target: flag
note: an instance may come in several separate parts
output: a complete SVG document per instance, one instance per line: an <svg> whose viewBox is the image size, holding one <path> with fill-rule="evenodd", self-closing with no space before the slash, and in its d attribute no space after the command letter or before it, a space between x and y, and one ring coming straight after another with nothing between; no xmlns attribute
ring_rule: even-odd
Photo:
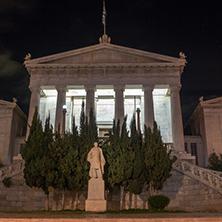
<svg viewBox="0 0 222 222"><path fill-rule="evenodd" d="M106 22L106 14L107 16L105 6L105 1L103 1L103 7L102 20L102 24L104 24L105 26Z"/></svg>

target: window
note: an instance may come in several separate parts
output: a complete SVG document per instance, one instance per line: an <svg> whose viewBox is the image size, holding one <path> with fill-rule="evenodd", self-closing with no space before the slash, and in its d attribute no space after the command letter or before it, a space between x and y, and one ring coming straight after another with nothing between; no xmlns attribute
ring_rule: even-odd
<svg viewBox="0 0 222 222"><path fill-rule="evenodd" d="M188 152L187 143L185 143L185 151Z"/></svg>
<svg viewBox="0 0 222 222"><path fill-rule="evenodd" d="M195 143L191 143L191 155L196 157L196 164L198 165L197 151L197 144Z"/></svg>
<svg viewBox="0 0 222 222"><path fill-rule="evenodd" d="M20 152L19 153L21 154L23 149L25 145L26 144L20 144Z"/></svg>

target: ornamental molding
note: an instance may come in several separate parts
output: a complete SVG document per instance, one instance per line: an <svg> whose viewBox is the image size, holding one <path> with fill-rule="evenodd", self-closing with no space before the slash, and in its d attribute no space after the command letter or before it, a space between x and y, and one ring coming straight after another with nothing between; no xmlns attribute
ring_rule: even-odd
<svg viewBox="0 0 222 222"><path fill-rule="evenodd" d="M18 161L2 168L0 170L0 181L1 181L6 177L12 177L17 175L23 172L25 165L25 161L23 160L19 160L21 161Z"/></svg>
<svg viewBox="0 0 222 222"><path fill-rule="evenodd" d="M185 175L190 177L209 187L221 194L222 194L222 180L221 173L218 172L218 173L200 167L186 161L178 159L173 165L173 169Z"/></svg>
<svg viewBox="0 0 222 222"><path fill-rule="evenodd" d="M40 64L43 66L49 64L56 63L56 61L64 61L64 59L68 59L69 60L66 60L70 62L69 58L76 58L81 55L81 58L85 58L89 56L93 53L99 55L103 55L107 56L113 53L116 55L120 55L126 58L128 58L127 62L129 63L130 62L132 58L137 58L137 60L141 62L145 59L152 59L149 61L155 61L155 63L165 63L169 63L169 65L173 63L177 66L185 66L186 62L186 59L181 57L179 58L159 54L145 51L111 44L103 43L105 44L98 44L82 48L69 51L39 58L35 59L33 59L25 60L24 64L28 69L28 67L32 67L38 64ZM111 63L114 62L115 58L113 56L111 59ZM73 64L77 63L74 59ZM96 63L94 59L92 63ZM99 57L100 61L103 58ZM110 57L108 60L110 64ZM63 65L58 63L57 63L57 65ZM134 64L137 61L133 61Z"/></svg>
<svg viewBox="0 0 222 222"><path fill-rule="evenodd" d="M34 68L29 71L29 73L32 79L39 78L74 78L78 79L85 78L89 79L100 78L115 78L119 79L122 78L126 78L135 79L139 77L146 78L158 77L162 78L163 77L167 77L180 78L179 72L180 74L179 68L175 68L173 69L164 67L162 68L137 68L129 67L131 68L117 67L113 68L103 67L99 67L97 68L61 68L57 69L51 68L46 68L42 69L40 68Z"/></svg>

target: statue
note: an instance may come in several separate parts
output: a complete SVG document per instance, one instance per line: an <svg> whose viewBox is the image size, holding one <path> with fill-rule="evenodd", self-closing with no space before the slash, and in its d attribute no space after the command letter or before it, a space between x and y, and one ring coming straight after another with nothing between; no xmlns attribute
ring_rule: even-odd
<svg viewBox="0 0 222 222"><path fill-rule="evenodd" d="M202 95L199 99L199 102L203 102L204 97Z"/></svg>
<svg viewBox="0 0 222 222"><path fill-rule="evenodd" d="M31 54L29 53L25 56L24 60L25 58L25 61L27 61L31 60Z"/></svg>
<svg viewBox="0 0 222 222"><path fill-rule="evenodd" d="M90 170L89 175L91 178L92 179L103 179L102 176L104 173L105 158L104 158L102 150L99 146L98 148L98 143L96 142L95 141L94 146L90 151L87 156L87 161L90 162Z"/></svg>
<svg viewBox="0 0 222 222"><path fill-rule="evenodd" d="M17 103L18 102L17 98L13 97L13 103Z"/></svg>
<svg viewBox="0 0 222 222"><path fill-rule="evenodd" d="M185 53L181 52L180 51L179 55L181 59L186 59L187 56L185 56Z"/></svg>

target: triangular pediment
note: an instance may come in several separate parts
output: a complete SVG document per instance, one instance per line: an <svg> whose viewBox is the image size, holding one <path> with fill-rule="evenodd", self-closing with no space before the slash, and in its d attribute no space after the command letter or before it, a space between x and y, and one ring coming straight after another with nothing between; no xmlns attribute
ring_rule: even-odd
<svg viewBox="0 0 222 222"><path fill-rule="evenodd" d="M177 58L172 57L158 54L130 48L115 45L111 44L96 44L98 45L91 46L70 51L40 58L36 59L32 59L25 62L25 66L40 65L61 65L90 64L88 65L105 64L147 64L147 63L155 65L156 64L164 64L168 65L172 64L185 65L185 59Z"/></svg>
<svg viewBox="0 0 222 222"><path fill-rule="evenodd" d="M79 64L90 63L90 64L97 63L153 63L166 62L166 61L155 59L155 58L140 56L122 52L120 52L108 49L101 49L99 50L71 56L64 58L59 59L59 58L52 61L50 61L50 63L61 64L71 64L75 63Z"/></svg>
<svg viewBox="0 0 222 222"><path fill-rule="evenodd" d="M16 104L17 103L9 102L4 100L0 100L0 108L14 108Z"/></svg>
<svg viewBox="0 0 222 222"><path fill-rule="evenodd" d="M222 107L222 97L217 97L219 98L211 99L206 101L202 101L201 104L201 106L206 107L213 107L218 106Z"/></svg>

